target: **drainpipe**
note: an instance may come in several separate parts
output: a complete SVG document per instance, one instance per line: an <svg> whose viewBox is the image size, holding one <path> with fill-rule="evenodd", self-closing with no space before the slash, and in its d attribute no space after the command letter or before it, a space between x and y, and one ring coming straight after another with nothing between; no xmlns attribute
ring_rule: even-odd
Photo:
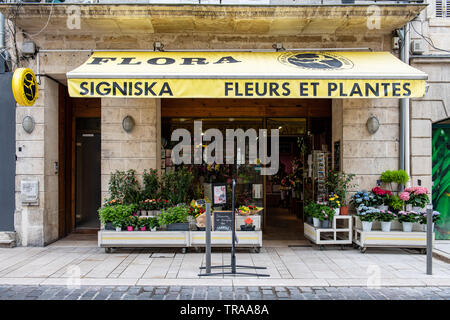
<svg viewBox="0 0 450 320"><path fill-rule="evenodd" d="M5 19L4 15L0 13L0 55L2 56L2 60L4 59L6 60L6 55L4 55L5 47ZM6 64L5 62L2 63L1 67L0 65L0 72L5 71L4 69Z"/></svg>
<svg viewBox="0 0 450 320"><path fill-rule="evenodd" d="M401 98L400 101L400 164L400 169L405 170L410 176L410 107L409 109L410 99L408 98ZM404 26L402 31L403 37L403 43L401 53L401 60L405 63L409 65L410 51L410 28L409 23Z"/></svg>

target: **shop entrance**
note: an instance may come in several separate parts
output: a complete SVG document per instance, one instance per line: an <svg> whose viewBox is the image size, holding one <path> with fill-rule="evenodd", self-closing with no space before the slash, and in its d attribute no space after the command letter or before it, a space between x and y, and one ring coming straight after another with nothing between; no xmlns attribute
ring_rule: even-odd
<svg viewBox="0 0 450 320"><path fill-rule="evenodd" d="M303 207L305 202L317 197L320 190L313 168L316 158L313 154L324 151L326 159L330 159L331 139L331 99L310 99L306 100L290 99L262 99L258 100L246 99L162 99L161 104L162 128L162 171L173 170L174 165L170 156L172 149L179 141L171 142L172 132L176 129L187 129L194 137L194 121L201 121L203 132L211 128L219 129L225 138L225 129L255 129L257 133L259 129L279 129L279 171L274 175L264 176L259 173L260 168L258 164L232 165L223 164L215 165L188 165L196 177L192 196L196 199L206 198L211 199L211 185L218 183L226 184L230 194L232 177L237 180L237 205L253 205L264 208L261 223L264 240L304 240L303 231ZM221 209L229 209L230 204L226 203ZM248 143L246 150L240 153L248 154ZM202 142L206 145L210 142Z"/></svg>

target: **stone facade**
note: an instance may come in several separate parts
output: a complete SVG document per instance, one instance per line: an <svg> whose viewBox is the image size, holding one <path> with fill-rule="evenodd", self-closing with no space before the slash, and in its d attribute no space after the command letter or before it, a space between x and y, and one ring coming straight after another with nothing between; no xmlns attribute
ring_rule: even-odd
<svg viewBox="0 0 450 320"><path fill-rule="evenodd" d="M22 152L18 152L16 187L17 209L15 215L15 224L20 244L27 246L41 246L56 240L58 236L58 177L54 170L54 162L58 160L58 85L48 78L42 77L39 98L35 107L17 107L17 147L22 146ZM282 43L285 48L297 48L368 47L375 51L391 51L392 37L390 32L369 32L284 34L271 30L271 33L247 30L241 33L221 33L220 27L211 32L133 33L131 27L127 34L109 34L103 30L80 33L44 33L34 39L41 49L74 49L105 50L115 49L132 50L153 49L153 42L158 41L163 43L166 49L188 50L233 49L272 49L273 43ZM399 169L399 99L334 99L332 103L332 142L341 141L341 168L348 173L356 173L358 188L370 188L374 186L382 171ZM102 199L107 197L109 174L116 170L135 169L140 176L144 168L160 168L161 128L159 99L101 99L101 182ZM419 178L431 190L431 123L448 117L450 110L450 101L445 97L450 81L450 65L444 60L431 63L414 60L414 66L428 73L430 80L430 90L425 98L411 101L411 170L414 186ZM65 82L65 73L74 69L86 61L91 52L83 51L67 52L43 52L39 54L40 65L37 71L36 59L30 59L26 64L39 73L48 75ZM20 179L38 179L40 184L40 201L37 207L24 207L19 203ZM36 128L31 135L25 134L20 124L25 114L31 114L36 122ZM366 121L372 115L376 115L380 122L380 129L372 135L366 130ZM132 132L126 133L122 128L122 119L127 115L131 115L137 124ZM436 39L441 38L443 27L436 27ZM440 46L450 48L449 43L440 42Z"/></svg>

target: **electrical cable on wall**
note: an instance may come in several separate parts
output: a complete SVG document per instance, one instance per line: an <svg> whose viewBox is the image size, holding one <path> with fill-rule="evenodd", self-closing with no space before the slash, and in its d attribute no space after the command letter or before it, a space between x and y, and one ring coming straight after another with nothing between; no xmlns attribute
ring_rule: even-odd
<svg viewBox="0 0 450 320"><path fill-rule="evenodd" d="M450 53L450 50L448 50L436 47L433 42L431 38L426 36L421 33L418 32L415 28L413 23L410 23L410 24L412 28L415 32L417 34L423 38L430 46L436 50Z"/></svg>

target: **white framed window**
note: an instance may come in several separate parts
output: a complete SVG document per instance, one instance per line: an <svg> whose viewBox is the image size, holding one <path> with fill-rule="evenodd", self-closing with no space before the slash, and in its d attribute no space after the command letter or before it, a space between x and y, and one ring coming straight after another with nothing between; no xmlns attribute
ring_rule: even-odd
<svg viewBox="0 0 450 320"><path fill-rule="evenodd" d="M435 16L439 18L450 18L450 0L435 0Z"/></svg>

